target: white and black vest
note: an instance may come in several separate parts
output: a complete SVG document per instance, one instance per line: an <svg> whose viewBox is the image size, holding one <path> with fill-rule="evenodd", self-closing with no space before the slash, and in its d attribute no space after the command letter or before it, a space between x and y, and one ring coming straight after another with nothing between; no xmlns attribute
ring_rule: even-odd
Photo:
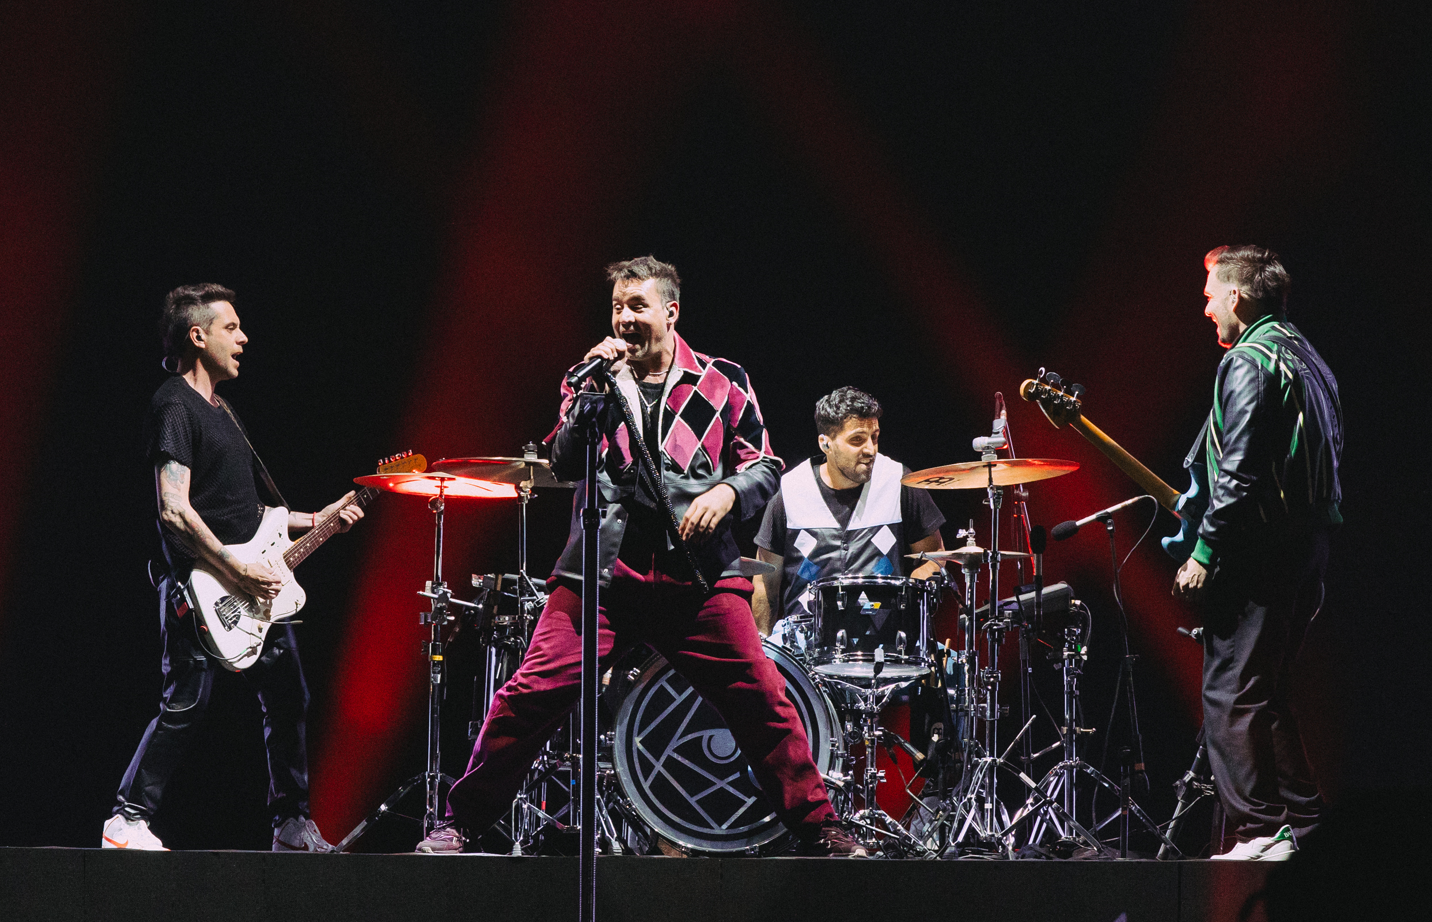
<svg viewBox="0 0 1432 922"><path fill-rule="evenodd" d="M903 545L901 502L902 464L877 453L871 479L864 486L847 526L842 530L820 490L815 465L808 462L798 465L781 477L781 491L786 519L783 573L783 614L799 616L810 612L809 585L821 579L841 575L904 576L900 552Z"/></svg>

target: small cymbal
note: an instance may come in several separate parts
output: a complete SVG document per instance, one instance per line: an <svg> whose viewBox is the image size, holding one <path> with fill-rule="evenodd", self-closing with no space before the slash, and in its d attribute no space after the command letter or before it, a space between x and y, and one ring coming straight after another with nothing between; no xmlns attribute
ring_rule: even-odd
<svg viewBox="0 0 1432 922"><path fill-rule="evenodd" d="M509 484L493 483L441 472L363 475L354 479L354 483L398 494L431 497L441 494L446 498L490 498L499 499L512 498L517 495L516 488Z"/></svg>
<svg viewBox="0 0 1432 922"><path fill-rule="evenodd" d="M770 563L757 559L743 556L739 558L738 565L742 576L749 578L760 576L775 572L776 566Z"/></svg>
<svg viewBox="0 0 1432 922"><path fill-rule="evenodd" d="M997 486L1013 485L1053 478L1078 470L1079 462L1031 458L968 462L927 469L904 475L901 484L924 489L984 489L992 482Z"/></svg>
<svg viewBox="0 0 1432 922"><path fill-rule="evenodd" d="M988 552L984 549L976 546L964 546L956 548L904 555L908 558L937 562L955 561L963 564L967 561L982 560ZM1002 551L997 554L1001 560L1011 559L1028 558L1029 554L1024 552Z"/></svg>
<svg viewBox="0 0 1432 922"><path fill-rule="evenodd" d="M575 487L574 483L557 480L551 473L549 460L541 458L533 458L491 456L485 457L456 458L439 460L430 466L431 470L458 475L480 481L518 485L529 481L532 488L555 488L570 489Z"/></svg>

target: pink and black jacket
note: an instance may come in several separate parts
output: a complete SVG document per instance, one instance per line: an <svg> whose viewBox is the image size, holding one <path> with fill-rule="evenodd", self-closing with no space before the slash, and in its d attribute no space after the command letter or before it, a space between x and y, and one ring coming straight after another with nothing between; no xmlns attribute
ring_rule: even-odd
<svg viewBox="0 0 1432 922"><path fill-rule="evenodd" d="M658 424L660 446L648 445L662 477L679 521L693 499L723 482L735 490L736 500L731 513L707 542L693 550L708 582L738 575L739 551L730 527L735 520L746 520L758 514L777 490L783 462L773 454L756 396L744 368L732 362L694 352L677 334L673 366L662 395ZM599 483L602 503L600 584L608 586L630 517L659 507L644 484L640 485L636 453L614 401L610 401L602 429ZM552 472L561 480L579 481L585 473L585 444L581 427L573 424L571 412L577 395L563 380L559 425L547 439L551 446ZM582 541L580 518L585 493L579 488L575 497L568 542L553 571L554 576L580 580L582 574ZM642 413L635 382L627 369L616 378L637 418Z"/></svg>

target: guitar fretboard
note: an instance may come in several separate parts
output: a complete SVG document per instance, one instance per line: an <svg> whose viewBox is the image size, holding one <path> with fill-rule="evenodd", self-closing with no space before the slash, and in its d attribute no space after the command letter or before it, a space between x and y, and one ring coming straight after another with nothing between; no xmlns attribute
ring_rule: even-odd
<svg viewBox="0 0 1432 922"><path fill-rule="evenodd" d="M283 558L288 568L292 570L331 536L339 531L342 523L339 512L350 505L356 505L361 508L367 505L379 492L368 486L360 491L348 502L316 525L285 551Z"/></svg>

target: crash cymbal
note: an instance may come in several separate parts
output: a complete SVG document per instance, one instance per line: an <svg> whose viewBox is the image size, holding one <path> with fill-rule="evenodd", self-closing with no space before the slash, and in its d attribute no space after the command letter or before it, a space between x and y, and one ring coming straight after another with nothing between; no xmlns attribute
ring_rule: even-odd
<svg viewBox="0 0 1432 922"><path fill-rule="evenodd" d="M1015 485L1057 477L1079 469L1079 462L1047 459L999 459L992 461L967 462L922 470L905 475L901 480L901 484L924 489L984 489L992 480L995 486Z"/></svg>
<svg viewBox="0 0 1432 922"><path fill-rule="evenodd" d="M773 564L755 558L745 557L739 557L738 564L742 576L749 578L760 576L775 572L776 568Z"/></svg>
<svg viewBox="0 0 1432 922"><path fill-rule="evenodd" d="M517 494L516 488L509 484L488 482L446 473L429 473L409 472L411 473L365 475L353 479L356 483L388 492L427 497L437 496L441 492L445 498L514 498Z"/></svg>
<svg viewBox="0 0 1432 922"><path fill-rule="evenodd" d="M431 470L458 475L480 481L518 485L529 481L532 488L555 488L570 489L575 487L575 483L559 481L551 473L549 460L541 458L532 458L491 456L487 457L454 458L439 460L430 466Z"/></svg>
<svg viewBox="0 0 1432 922"><path fill-rule="evenodd" d="M987 550L976 546L964 546L956 548L904 555L908 558L938 562L954 561L963 564L967 561L974 560L983 560ZM1030 554L1023 552L1002 551L998 553L1001 560L1024 558L1028 558Z"/></svg>

